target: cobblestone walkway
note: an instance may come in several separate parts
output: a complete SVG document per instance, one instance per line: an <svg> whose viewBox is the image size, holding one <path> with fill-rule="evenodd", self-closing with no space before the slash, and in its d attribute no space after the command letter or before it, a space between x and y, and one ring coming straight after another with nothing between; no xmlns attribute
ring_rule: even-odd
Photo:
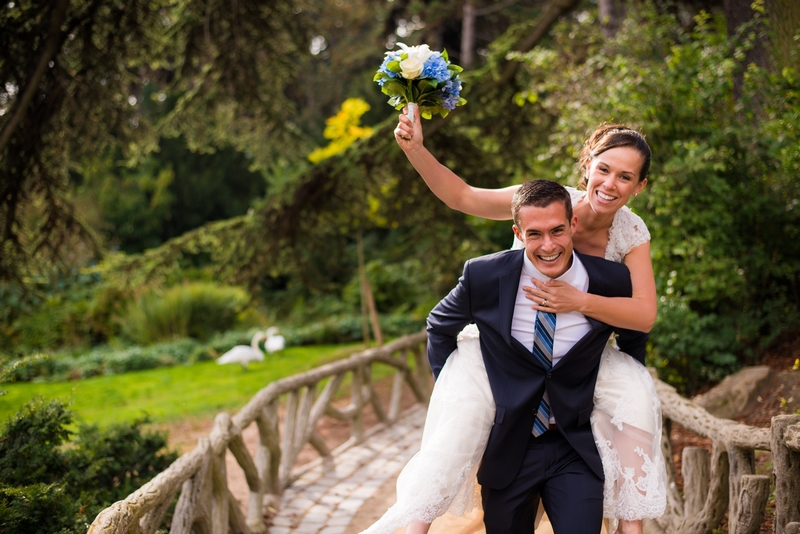
<svg viewBox="0 0 800 534"><path fill-rule="evenodd" d="M419 449L426 412L425 407L419 406L409 410L391 427L382 429L372 434L361 444L336 455L334 463L325 465L320 461L310 465L294 483L286 489L282 497L282 505L269 530L271 534L342 534L361 507L386 481L395 476Z"/></svg>

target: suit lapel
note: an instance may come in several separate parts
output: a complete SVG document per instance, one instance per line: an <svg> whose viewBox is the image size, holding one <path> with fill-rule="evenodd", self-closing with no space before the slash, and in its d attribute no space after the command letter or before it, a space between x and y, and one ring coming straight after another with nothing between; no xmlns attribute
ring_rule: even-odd
<svg viewBox="0 0 800 534"><path fill-rule="evenodd" d="M585 334L565 355L560 358L554 368L559 368L563 366L565 361L570 360L573 355L582 351L584 346L591 340L595 338L600 328L593 327L593 329ZM602 323L594 321L602 327L606 326Z"/></svg>
<svg viewBox="0 0 800 534"><path fill-rule="evenodd" d="M507 344L513 346L511 332L511 328L522 267L524 250L520 250L509 263L509 267L507 271L499 276L498 282L499 286L499 309L501 333Z"/></svg>

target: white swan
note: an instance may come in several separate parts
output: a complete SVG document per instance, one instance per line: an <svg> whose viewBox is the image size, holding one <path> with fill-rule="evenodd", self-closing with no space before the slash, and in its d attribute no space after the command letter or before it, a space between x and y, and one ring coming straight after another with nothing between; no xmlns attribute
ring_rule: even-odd
<svg viewBox="0 0 800 534"><path fill-rule="evenodd" d="M279 331L277 327L271 327L266 330L266 335L265 348L267 352L271 354L271 353L279 351L285 349L285 341L284 336L278 334Z"/></svg>
<svg viewBox="0 0 800 534"><path fill-rule="evenodd" d="M240 363L245 368L250 361L264 361L264 355L259 347L259 343L268 337L262 332L256 332L251 341L251 346L242 345L238 345L226 352L216 360L216 364Z"/></svg>

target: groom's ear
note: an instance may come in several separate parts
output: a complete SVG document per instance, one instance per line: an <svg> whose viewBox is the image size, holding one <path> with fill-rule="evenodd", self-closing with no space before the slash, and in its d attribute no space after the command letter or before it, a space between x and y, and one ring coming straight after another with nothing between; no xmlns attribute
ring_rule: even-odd
<svg viewBox="0 0 800 534"><path fill-rule="evenodd" d="M520 231L516 225L512 225L512 229L517 239L523 242L524 242L523 237Z"/></svg>
<svg viewBox="0 0 800 534"><path fill-rule="evenodd" d="M578 223L578 217L573 215L571 222L571 233L573 236L577 229Z"/></svg>

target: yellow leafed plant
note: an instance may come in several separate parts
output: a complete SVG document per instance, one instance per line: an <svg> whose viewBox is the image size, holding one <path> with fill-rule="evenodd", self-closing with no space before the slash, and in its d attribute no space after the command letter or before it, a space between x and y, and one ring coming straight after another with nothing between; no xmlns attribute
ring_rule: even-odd
<svg viewBox="0 0 800 534"><path fill-rule="evenodd" d="M327 146L316 149L309 154L308 158L311 162L316 163L344 151L357 140L368 137L372 134L373 129L369 127L361 127L360 122L360 117L370 109L369 104L362 99L351 98L344 101L339 112L326 120L326 127L323 136L331 141Z"/></svg>

